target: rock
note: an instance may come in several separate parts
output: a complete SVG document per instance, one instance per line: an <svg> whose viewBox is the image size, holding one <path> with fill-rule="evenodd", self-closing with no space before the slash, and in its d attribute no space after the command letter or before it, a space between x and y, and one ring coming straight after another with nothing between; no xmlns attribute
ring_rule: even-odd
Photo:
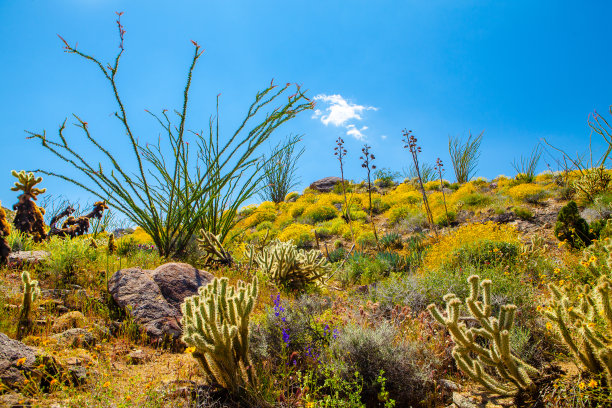
<svg viewBox="0 0 612 408"><path fill-rule="evenodd" d="M184 298L196 294L199 287L207 284L215 277L208 272L197 269L189 264L181 263L167 263L154 270L143 270L139 268L129 268L123 269L113 274L108 283L109 292L115 301L121 308L128 309L135 321L143 326L149 337L155 340L159 340L165 337L176 339L183 333L180 324L182 316L180 306Z"/></svg>
<svg viewBox="0 0 612 408"><path fill-rule="evenodd" d="M313 182L310 186L311 189L321 192L331 192L336 184L342 183L342 179L338 177L327 177Z"/></svg>
<svg viewBox="0 0 612 408"><path fill-rule="evenodd" d="M462 408L480 408L482 405L478 402L474 401L474 400L469 394L465 393L454 392L452 398L453 402L457 407Z"/></svg>
<svg viewBox="0 0 612 408"><path fill-rule="evenodd" d="M53 333L58 333L74 328L83 328L86 324L86 320L84 316L81 312L77 311L73 311L64 314L57 318L54 323L51 329Z"/></svg>
<svg viewBox="0 0 612 408"><path fill-rule="evenodd" d="M20 408L31 407L31 404L28 398L19 393L10 393L8 394L0 395L0 407L13 408Z"/></svg>
<svg viewBox="0 0 612 408"><path fill-rule="evenodd" d="M36 264L40 263L44 261L51 256L50 252L40 250L38 251L18 251L10 253L8 260L9 264L26 264L24 263L32 264Z"/></svg>
<svg viewBox="0 0 612 408"><path fill-rule="evenodd" d="M133 228L118 228L113 231L114 238L117 239L122 237L126 235L129 235L135 232L135 229Z"/></svg>
<svg viewBox="0 0 612 408"><path fill-rule="evenodd" d="M451 391L458 391L460 390L460 386L456 383L452 381L444 379L440 379L439 381L438 379L439 384L446 390Z"/></svg>
<svg viewBox="0 0 612 408"><path fill-rule="evenodd" d="M127 355L127 360L128 364L137 365L142 364L150 360L151 359L150 355L149 355L141 350L134 350Z"/></svg>
<svg viewBox="0 0 612 408"><path fill-rule="evenodd" d="M517 219L516 213L512 212L507 212L500 214L489 219L497 223L503 223L503 224L511 222Z"/></svg>
<svg viewBox="0 0 612 408"><path fill-rule="evenodd" d="M36 350L26 345L19 341L11 339L3 333L0 333L0 381L11 389L27 378L22 374L32 369L36 361Z"/></svg>
<svg viewBox="0 0 612 408"><path fill-rule="evenodd" d="M56 341L59 345L67 347L75 347L90 348L96 345L96 340L92 333L82 328L72 328L74 329L69 329L61 333L51 336L52 339Z"/></svg>
<svg viewBox="0 0 612 408"><path fill-rule="evenodd" d="M71 383L78 386L85 384L87 381L88 374L86 368L78 365L68 367L68 372L71 378Z"/></svg>

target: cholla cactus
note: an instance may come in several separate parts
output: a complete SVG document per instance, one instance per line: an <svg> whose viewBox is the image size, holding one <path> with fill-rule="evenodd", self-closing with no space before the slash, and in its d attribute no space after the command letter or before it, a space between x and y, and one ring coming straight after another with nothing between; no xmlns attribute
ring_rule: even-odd
<svg viewBox="0 0 612 408"><path fill-rule="evenodd" d="M533 393L536 388L529 375L539 375L538 370L513 355L510 349L510 331L513 325L516 305L506 305L501 307L498 318L492 316L491 295L491 280L485 280L480 283L480 278L474 274L468 278L470 286L470 295L465 301L466 307L481 326L480 328L468 328L463 322L459 322L459 309L462 303L458 297L451 292L443 297L446 304L446 316L445 318L434 304L428 306L431 315L440 323L446 326L456 344L452 353L458 367L473 380L481 384L490 390L501 395L511 396L521 392ZM485 371L485 366L494 367L502 381L494 378ZM482 287L482 301L479 300L480 293ZM487 347L482 345L488 343Z"/></svg>
<svg viewBox="0 0 612 408"><path fill-rule="evenodd" d="M22 277L21 275L24 286L24 290L21 309L18 326L17 337L19 340L30 332L31 328L30 312L31 312L32 305L37 299L40 294L39 284L37 280L31 280L28 272L23 270Z"/></svg>
<svg viewBox="0 0 612 408"><path fill-rule="evenodd" d="M6 214L0 203L0 266L6 263L11 249L6 239L10 234L10 225L6 218Z"/></svg>
<svg viewBox="0 0 612 408"><path fill-rule="evenodd" d="M110 255L114 254L118 247L115 239L114 234L111 233L109 236L107 246L107 250Z"/></svg>
<svg viewBox="0 0 612 408"><path fill-rule="evenodd" d="M249 319L258 295L258 282L256 276L250 285L239 280L236 287L228 286L228 278L214 278L208 285L200 287L197 295L186 298L182 305L183 319L183 341L189 346L194 347L193 357L197 359L210 379L232 392L236 392L247 383L254 384L256 380L249 354Z"/></svg>
<svg viewBox="0 0 612 408"><path fill-rule="evenodd" d="M552 310L546 312L546 316L555 324L559 333L577 361L587 370L595 374L604 374L607 385L612 386L612 309L609 301L612 296L612 282L609 278L602 276L597 287L593 289L586 285L573 292L569 290L563 292L553 284L549 285L553 295Z"/></svg>
<svg viewBox="0 0 612 408"><path fill-rule="evenodd" d="M265 275L269 276L271 280L282 286L294 289L301 289L308 285L323 282L330 272L331 268L327 261L318 251L314 250L307 251L297 248L292 241L283 242L278 240L273 240L268 246L257 252L252 249L247 248L247 256L254 261Z"/></svg>
<svg viewBox="0 0 612 408"><path fill-rule="evenodd" d="M205 260L205 264L214 264L231 266L233 264L233 260L229 252L225 250L219 239L220 235L215 235L208 231L200 230L201 239L197 239L200 248L206 253Z"/></svg>
<svg viewBox="0 0 612 408"><path fill-rule="evenodd" d="M15 218L13 222L17 230L32 236L35 242L39 242L46 238L43 215L45 210L38 207L34 202L39 194L43 193L47 190L33 187L43 181L41 177L36 178L32 172L27 173L23 170L19 172L14 170L10 173L18 179L11 191L24 191L19 197L19 202L13 205L13 210L16 210Z"/></svg>
<svg viewBox="0 0 612 408"><path fill-rule="evenodd" d="M592 202L595 196L600 193L608 191L611 183L612 183L612 177L604 166L587 169L579 179L573 183L573 187L574 187L580 200L586 202Z"/></svg>

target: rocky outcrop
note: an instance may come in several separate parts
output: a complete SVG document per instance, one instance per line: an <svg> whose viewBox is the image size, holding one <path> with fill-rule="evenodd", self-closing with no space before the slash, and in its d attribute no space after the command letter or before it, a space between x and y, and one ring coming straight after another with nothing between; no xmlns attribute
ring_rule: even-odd
<svg viewBox="0 0 612 408"><path fill-rule="evenodd" d="M199 287L207 284L213 279L213 275L208 272L200 270L188 264L182 263L167 263L154 270L143 270L139 268L129 268L118 271L109 279L109 292L117 304L131 314L136 322L143 326L148 336L156 341L167 337L175 339L181 335L182 331L180 323L182 316L180 305L186 297L196 294Z"/></svg>
<svg viewBox="0 0 612 408"><path fill-rule="evenodd" d="M36 360L36 350L19 341L11 339L3 333L0 333L0 379L8 388L13 388L23 382L26 378L23 373L29 371L35 366Z"/></svg>
<svg viewBox="0 0 612 408"><path fill-rule="evenodd" d="M338 177L327 177L313 182L310 186L311 189L321 192L331 192L336 184L342 183L342 179Z"/></svg>
<svg viewBox="0 0 612 408"><path fill-rule="evenodd" d="M18 251L10 253L8 260L9 264L16 264L20 265L25 264L37 264L41 263L50 257L52 253L42 250L36 251Z"/></svg>

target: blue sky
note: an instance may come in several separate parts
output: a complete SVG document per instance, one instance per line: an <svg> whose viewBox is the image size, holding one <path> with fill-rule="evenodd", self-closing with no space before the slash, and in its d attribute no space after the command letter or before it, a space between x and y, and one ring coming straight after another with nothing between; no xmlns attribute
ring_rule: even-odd
<svg viewBox="0 0 612 408"><path fill-rule="evenodd" d="M274 142L289 134L304 134L305 153L299 163L300 189L319 178L340 173L333 155L334 139L343 135L349 152L347 177L360 180L364 175L357 161L363 143L371 144L378 166L399 170L409 165L409 153L401 147L401 129L412 129L423 149L422 160L433 163L438 156L445 160L448 178L453 178L447 149L448 137L485 131L478 175L492 178L500 174L514 175L511 160L530 151L542 136L569 151L584 150L589 137L588 114L595 110L606 114L612 99L610 38L612 33L610 2L514 1L277 1L39 0L0 0L0 49L2 53L0 119L3 125L0 167L0 199L7 208L16 201L10 170L43 168L70 172L68 168L27 137L24 130L55 132L63 119L75 113L89 123L90 129L128 164L131 159L123 134L111 114L115 109L110 91L96 67L63 51L58 35L107 62L117 52L116 11L124 11L122 19L127 31L118 82L139 140L156 140L160 131L144 111L179 108L185 76L193 50L190 40L195 40L206 49L195 72L192 89L189 129L205 129L217 95L221 92L221 116L224 129L233 129L258 91L274 78L278 83L298 82L316 99L318 112L306 112L277 131ZM63 181L47 179L43 183L49 192L87 200L87 195ZM77 128L69 128L68 138L83 149Z"/></svg>

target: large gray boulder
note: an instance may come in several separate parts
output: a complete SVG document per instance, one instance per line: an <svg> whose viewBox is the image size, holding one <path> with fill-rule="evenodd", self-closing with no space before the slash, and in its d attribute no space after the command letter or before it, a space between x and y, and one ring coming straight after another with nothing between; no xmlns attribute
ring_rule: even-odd
<svg viewBox="0 0 612 408"><path fill-rule="evenodd" d="M343 180L339 177L327 177L313 182L310 186L311 189L321 192L331 192L336 184L340 184Z"/></svg>
<svg viewBox="0 0 612 408"><path fill-rule="evenodd" d="M120 270L111 276L108 285L109 291L116 303L131 314L136 322L143 326L150 338L157 340L167 337L175 339L181 335L182 331L180 322L182 317L180 306L185 298L196 294L199 287L207 284L215 277L210 273L196 268L188 264L182 263L167 263L154 270L144 270L140 268L128 268Z"/></svg>
<svg viewBox="0 0 612 408"><path fill-rule="evenodd" d="M26 379L23 373L31 370L35 365L37 353L35 349L30 347L19 341L11 339L3 333L0 333L0 379L7 387L13 388Z"/></svg>

